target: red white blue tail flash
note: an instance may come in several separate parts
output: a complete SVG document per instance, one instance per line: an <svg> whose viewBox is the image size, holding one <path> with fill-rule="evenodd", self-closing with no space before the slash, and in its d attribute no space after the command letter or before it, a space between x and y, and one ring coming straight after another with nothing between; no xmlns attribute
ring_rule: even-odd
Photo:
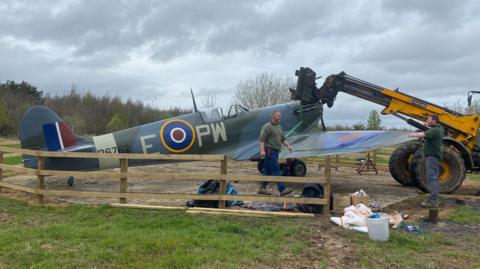
<svg viewBox="0 0 480 269"><path fill-rule="evenodd" d="M45 142L46 142L48 151L55 151L62 150L65 148L75 145L75 136L72 130L62 121L56 121L58 122L48 123L42 126L44 134Z"/></svg>

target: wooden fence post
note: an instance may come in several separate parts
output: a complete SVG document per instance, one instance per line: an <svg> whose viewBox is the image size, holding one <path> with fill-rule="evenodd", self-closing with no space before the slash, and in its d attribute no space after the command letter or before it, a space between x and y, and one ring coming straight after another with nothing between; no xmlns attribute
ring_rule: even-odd
<svg viewBox="0 0 480 269"><path fill-rule="evenodd" d="M125 193L127 192L128 184L128 179L127 175L128 171L128 159L120 159L120 170L121 174L120 181L120 191L121 193ZM125 204L126 202L127 204L127 198L125 198L121 197L120 199L119 197L119 203Z"/></svg>
<svg viewBox="0 0 480 269"><path fill-rule="evenodd" d="M227 174L227 157L225 154L223 160L221 160L221 174ZM219 190L219 194L221 195L225 195L226 193L226 180L220 180ZM226 201L220 200L219 201L218 207L221 208L225 208L226 206Z"/></svg>
<svg viewBox="0 0 480 269"><path fill-rule="evenodd" d="M37 171L39 171L44 170L45 166L45 158L43 157L37 156ZM44 190L45 188L45 184L44 180L45 176L41 175L37 175L38 187L40 190ZM43 194L39 194L37 195L38 199L38 202L41 204L45 203L44 202L44 196Z"/></svg>
<svg viewBox="0 0 480 269"><path fill-rule="evenodd" d="M3 164L3 158L4 152L2 151L0 151L0 164ZM0 181L4 180L3 179L3 170L4 169L0 168ZM2 189L0 186L0 193Z"/></svg>
<svg viewBox="0 0 480 269"><path fill-rule="evenodd" d="M368 151L367 154L367 171L370 171L370 163L372 162L371 159L370 155L370 151Z"/></svg>
<svg viewBox="0 0 480 269"><path fill-rule="evenodd" d="M324 198L327 199L327 203L323 211L331 209L330 208L330 203L331 187L330 183L331 175L331 160L330 156L327 156L325 160L325 174L326 182L324 185ZM336 155L337 161L338 159L338 155Z"/></svg>

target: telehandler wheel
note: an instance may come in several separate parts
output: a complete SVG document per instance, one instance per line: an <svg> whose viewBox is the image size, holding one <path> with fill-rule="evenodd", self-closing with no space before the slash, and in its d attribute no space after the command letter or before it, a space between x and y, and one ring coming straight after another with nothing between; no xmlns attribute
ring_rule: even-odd
<svg viewBox="0 0 480 269"><path fill-rule="evenodd" d="M396 181L405 186L415 186L417 183L415 178L410 171L410 162L414 153L421 147L419 144L409 144L400 147L394 150L390 157L389 162L389 170L392 176Z"/></svg>
<svg viewBox="0 0 480 269"><path fill-rule="evenodd" d="M440 163L439 184L439 192L443 194L447 194L455 192L462 184L465 177L465 167L463 159L460 157L459 153L450 147L444 146L442 151L442 155L443 159ZM418 188L424 192L428 192L429 188L428 180L426 174L425 164L425 160L422 155L420 150L418 151L421 153L416 153L413 161L417 162L416 163L415 170L416 177L418 181Z"/></svg>

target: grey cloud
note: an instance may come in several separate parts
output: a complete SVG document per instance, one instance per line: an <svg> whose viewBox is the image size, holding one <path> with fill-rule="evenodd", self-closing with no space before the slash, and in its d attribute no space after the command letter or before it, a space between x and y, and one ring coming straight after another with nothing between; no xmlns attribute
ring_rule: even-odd
<svg viewBox="0 0 480 269"><path fill-rule="evenodd" d="M448 28L456 28L472 15L472 8L476 8L473 0L468 1L466 0L461 2L447 0L425 1L406 0L402 1L386 0L382 2L385 10L389 11L398 16L402 16L402 19L411 19L419 18L423 23L430 24L439 24L443 27Z"/></svg>
<svg viewBox="0 0 480 269"><path fill-rule="evenodd" d="M478 75L480 71L480 52L477 48L480 40L480 6L477 1L346 1L186 1L52 1L5 1L0 2L0 58L0 80L12 79L28 81L49 92L62 92L75 82L79 89L87 89L142 101L159 106L179 106L192 107L188 89L193 88L199 96L217 94L222 103L231 102L229 95L237 82L258 73L271 72L292 76L295 69L301 66L311 66L322 76L342 71L388 88L398 87L408 93L430 101L447 101L452 96L463 96L467 90L478 89ZM374 107L366 102L341 97L329 115L334 120L357 121L368 116L368 111ZM41 48L31 47L41 43ZM14 42L26 43L20 46Z"/></svg>

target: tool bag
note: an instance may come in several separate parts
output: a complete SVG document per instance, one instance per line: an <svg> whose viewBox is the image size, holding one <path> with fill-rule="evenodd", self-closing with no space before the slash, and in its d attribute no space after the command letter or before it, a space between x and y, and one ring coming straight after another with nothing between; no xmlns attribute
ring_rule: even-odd
<svg viewBox="0 0 480 269"><path fill-rule="evenodd" d="M301 197L308 198L323 198L323 192L324 194L323 188L321 184L317 184L311 183L309 184L305 184L302 191ZM323 205L311 204L298 204L298 205L297 209L302 212L307 213L323 213Z"/></svg>
<svg viewBox="0 0 480 269"><path fill-rule="evenodd" d="M200 185L197 191L197 194L218 194L219 190L220 182L216 180L207 180ZM193 201L188 201L186 205L189 207L201 207L218 208L218 200L191 200ZM236 195L240 193L234 188L234 186L229 183L226 188L226 195ZM227 206L233 206L241 204L239 201L228 201Z"/></svg>

